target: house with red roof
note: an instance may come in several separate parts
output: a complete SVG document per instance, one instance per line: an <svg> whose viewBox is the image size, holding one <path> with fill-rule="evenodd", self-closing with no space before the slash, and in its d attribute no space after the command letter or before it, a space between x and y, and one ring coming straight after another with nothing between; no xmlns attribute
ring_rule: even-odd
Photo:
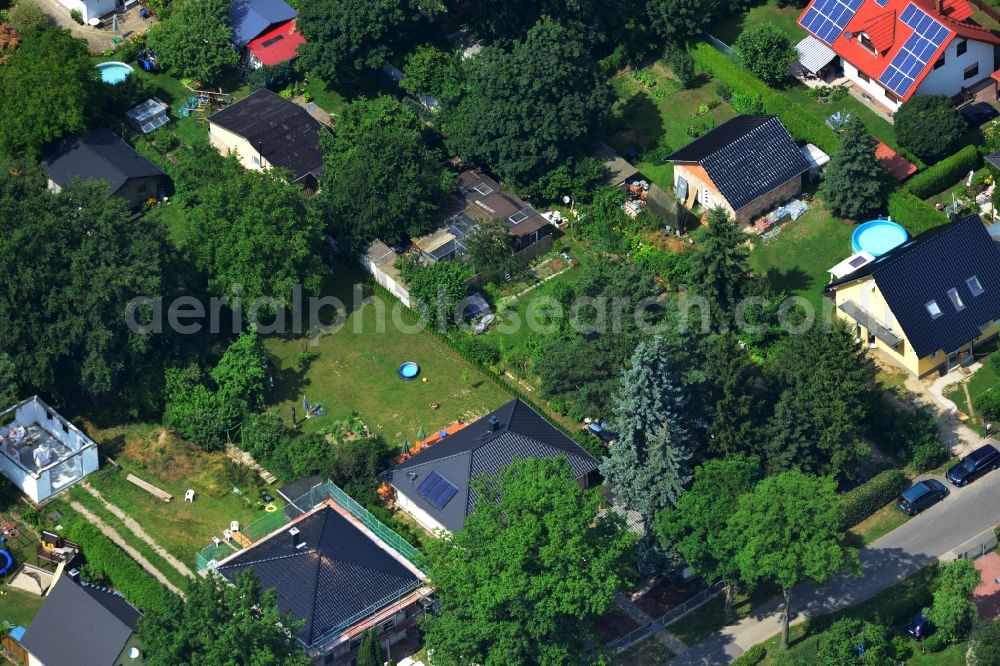
<svg viewBox="0 0 1000 666"><path fill-rule="evenodd" d="M296 57L298 47L306 41L296 28L297 11L283 0L233 0L230 9L230 20L233 30L233 43L242 54L241 67L244 71L252 71L264 65L271 66L290 61Z"/></svg>
<svg viewBox="0 0 1000 666"><path fill-rule="evenodd" d="M936 94L951 97L957 102L974 97L981 100L996 100L995 47L1000 45L1000 39L990 31L970 21L973 11L967 0L812 0L797 21L811 36L798 45L800 55L808 54L813 61L811 66L803 61L803 65L812 71L838 59L846 76L867 101L891 115L905 101L917 94Z"/></svg>

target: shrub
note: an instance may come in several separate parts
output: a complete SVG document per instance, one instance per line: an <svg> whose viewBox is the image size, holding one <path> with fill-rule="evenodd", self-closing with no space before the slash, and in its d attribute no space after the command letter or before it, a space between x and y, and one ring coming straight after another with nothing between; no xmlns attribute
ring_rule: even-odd
<svg viewBox="0 0 1000 666"><path fill-rule="evenodd" d="M1000 390L991 390L974 398L973 403L975 408L985 420L993 421L1000 418Z"/></svg>
<svg viewBox="0 0 1000 666"><path fill-rule="evenodd" d="M770 23L765 23L746 30L740 34L734 45L735 50L740 53L744 62L752 73L766 83L773 86L780 83L789 76L791 66L797 59L797 52L788 39L780 30Z"/></svg>
<svg viewBox="0 0 1000 666"><path fill-rule="evenodd" d="M77 9L70 10L70 15L71 19L78 23L78 24L83 25L83 17L81 12Z"/></svg>
<svg viewBox="0 0 1000 666"><path fill-rule="evenodd" d="M66 537L79 544L87 563L87 570L90 574L107 580L133 604L142 611L165 608L170 592L130 557L94 526L77 517L73 517L64 521Z"/></svg>
<svg viewBox="0 0 1000 666"><path fill-rule="evenodd" d="M758 644L753 646L742 655L732 662L732 666L755 666L761 662L766 657L766 650L763 645Z"/></svg>
<svg viewBox="0 0 1000 666"><path fill-rule="evenodd" d="M947 223L948 219L946 215L918 197L906 189L898 189L888 197L888 212L891 217L906 228L912 236Z"/></svg>
<svg viewBox="0 0 1000 666"><path fill-rule="evenodd" d="M764 104L760 97L753 95L745 95L741 93L733 93L731 97L731 103L735 110L744 114L764 114Z"/></svg>
<svg viewBox="0 0 1000 666"><path fill-rule="evenodd" d="M963 148L929 168L918 173L908 180L905 187L916 196L925 199L947 189L966 176L968 172L978 169L981 164L981 156L975 146L970 145Z"/></svg>
<svg viewBox="0 0 1000 666"><path fill-rule="evenodd" d="M942 95L916 95L901 105L894 116L894 130L898 143L903 147L913 152L923 160L929 162L938 160L949 154L967 130L967 126L949 99Z"/></svg>
<svg viewBox="0 0 1000 666"><path fill-rule="evenodd" d="M916 470L920 472L925 472L934 469L949 459L950 455L949 451L943 446L936 442L924 442L913 447L911 453L911 463Z"/></svg>
<svg viewBox="0 0 1000 666"><path fill-rule="evenodd" d="M897 469L890 469L880 473L861 485L842 495L843 525L845 529L854 526L873 514L894 499L906 486L908 482L904 473Z"/></svg>
<svg viewBox="0 0 1000 666"><path fill-rule="evenodd" d="M488 366L498 364L502 357L500 350L479 338L471 335L461 335L457 340L460 353L467 359L477 366Z"/></svg>
<svg viewBox="0 0 1000 666"><path fill-rule="evenodd" d="M948 641L944 634L939 632L929 635L923 642L923 646L926 651L932 653L936 653L945 649L948 645Z"/></svg>
<svg viewBox="0 0 1000 666"><path fill-rule="evenodd" d="M162 128L152 133L151 138L151 143L156 150L162 154L166 154L178 145L177 139L173 132L164 128Z"/></svg>
<svg viewBox="0 0 1000 666"><path fill-rule="evenodd" d="M694 61L690 54L686 51L680 48L676 48L671 52L668 62L673 73L685 88L691 88L696 79Z"/></svg>
<svg viewBox="0 0 1000 666"><path fill-rule="evenodd" d="M247 80L251 92L262 88L266 88L277 93L288 87L296 79L297 74L291 62L285 62L270 66L262 66L251 72Z"/></svg>
<svg viewBox="0 0 1000 666"><path fill-rule="evenodd" d="M18 34L23 34L30 30L45 27L48 23L48 17L38 4L32 0L19 0L14 6L10 8L8 19Z"/></svg>

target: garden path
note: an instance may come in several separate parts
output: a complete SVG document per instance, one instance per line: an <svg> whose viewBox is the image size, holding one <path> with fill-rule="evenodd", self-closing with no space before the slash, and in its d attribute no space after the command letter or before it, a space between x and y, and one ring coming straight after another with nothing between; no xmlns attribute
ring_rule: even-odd
<svg viewBox="0 0 1000 666"><path fill-rule="evenodd" d="M170 553L158 543L144 530L142 526L116 505L105 499L102 494L84 481L80 486L103 504L107 510L114 515L137 537L147 544L161 557L184 576L193 578L195 574L190 568Z"/></svg>
<svg viewBox="0 0 1000 666"><path fill-rule="evenodd" d="M72 508L83 516L98 529L137 562L149 573L172 592L183 598L184 594L178 587L173 584L151 563L140 553L125 541L120 533L77 501L71 499L69 503Z"/></svg>

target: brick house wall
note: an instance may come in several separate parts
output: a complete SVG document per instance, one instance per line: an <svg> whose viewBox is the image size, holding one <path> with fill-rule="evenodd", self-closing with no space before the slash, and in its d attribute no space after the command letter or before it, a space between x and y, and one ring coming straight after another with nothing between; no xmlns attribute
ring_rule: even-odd
<svg viewBox="0 0 1000 666"><path fill-rule="evenodd" d="M735 218L738 222L745 224L751 224L756 217L768 212L801 192L802 188L802 174L791 179L782 185L759 197L737 211Z"/></svg>
<svg viewBox="0 0 1000 666"><path fill-rule="evenodd" d="M740 224L751 224L757 216L767 212L801 192L802 186L802 175L796 176L780 186L754 200L737 211L733 208L714 184L704 168L696 163L677 163L674 170L674 187L677 192L678 177L683 177L688 184L688 195L683 205L690 210L698 203L705 207L721 206ZM704 200L707 193L708 205Z"/></svg>

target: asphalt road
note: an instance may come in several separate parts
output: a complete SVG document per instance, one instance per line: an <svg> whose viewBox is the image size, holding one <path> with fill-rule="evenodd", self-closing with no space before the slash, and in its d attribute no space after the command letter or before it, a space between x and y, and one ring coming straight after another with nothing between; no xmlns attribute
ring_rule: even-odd
<svg viewBox="0 0 1000 666"><path fill-rule="evenodd" d="M798 586L793 592L792 605L795 621L835 611L864 601L920 569L940 559L951 559L951 552L1000 521L1000 470L987 474L964 488L954 488L942 478L936 477L950 489L950 496L860 551L859 555L863 570L862 577L837 576L819 589L810 584ZM762 605L737 624L729 626L669 662L670 666L713 666L726 664L752 646L769 639L780 631L780 599L774 599Z"/></svg>

